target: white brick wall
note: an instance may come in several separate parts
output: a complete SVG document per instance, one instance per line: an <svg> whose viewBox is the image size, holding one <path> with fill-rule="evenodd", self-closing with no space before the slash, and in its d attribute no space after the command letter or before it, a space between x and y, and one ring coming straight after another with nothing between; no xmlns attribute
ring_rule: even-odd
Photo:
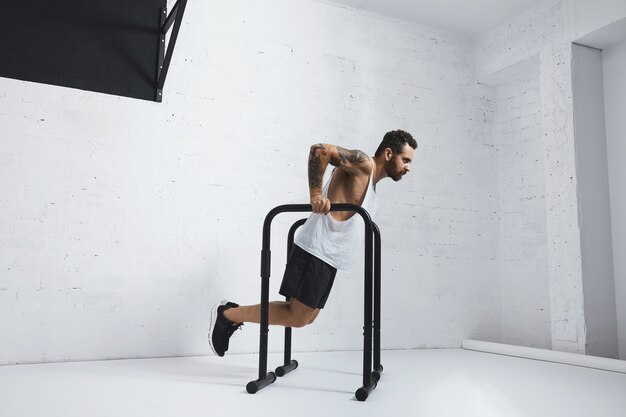
<svg viewBox="0 0 626 417"><path fill-rule="evenodd" d="M282 0L259 2L190 2L166 85L164 103L158 104L0 78L0 289L0 363L176 355L207 354L206 331L210 304L226 296L244 304L258 302L260 230L265 213L276 204L307 201L306 160L309 144L322 141L373 152L385 130L401 128L412 132L420 144L411 176L397 185L386 179L377 189L383 202L378 221L383 234L383 348L458 347L465 336L583 352L585 341L571 97L571 0L550 1L481 37L475 45L438 31L327 4ZM296 332L295 350L358 349L361 343L361 273L339 274L327 308L314 325ZM277 292L285 258L284 236L295 215L276 218L273 239L272 294ZM538 55L540 71L490 87L475 81ZM259 327L249 325L232 342L232 352L256 351ZM271 330L270 349L282 350L282 331ZM542 129L538 139L538 108ZM545 241L540 230L545 219Z"/></svg>
<svg viewBox="0 0 626 417"><path fill-rule="evenodd" d="M310 143L324 141L373 152L385 131L402 127L414 134L420 145L411 177L396 185L388 179L378 185L383 204L379 221L384 239L383 347L457 347L468 334L490 336L498 327L492 167L482 161L494 152L476 132L484 130L484 121L476 120L482 93L474 84L472 47L445 33L318 3L275 0L268 2L190 2L166 85L163 104L158 104L0 78L0 123L2 130L0 177L0 363L173 355L207 354L206 334L209 308L224 296L242 303L258 302L261 223L267 210L280 203L307 202L306 159ZM340 274L327 308L315 325L297 332L295 350L360 348L362 339L361 274ZM275 220L272 292L276 294L283 268L285 229L299 216L285 216ZM250 325L232 341L233 352L255 351L258 345L258 326ZM272 330L271 349L282 349L282 331Z"/></svg>
<svg viewBox="0 0 626 417"><path fill-rule="evenodd" d="M475 51L476 55L476 72L479 79L491 75L498 71L537 55L540 50L563 39L572 40L572 1L564 0L549 0L505 24L478 37Z"/></svg>
<svg viewBox="0 0 626 417"><path fill-rule="evenodd" d="M578 222L578 206L573 119L573 109L571 85L571 43L564 42L551 48L544 49L541 54L542 76L542 83L541 87L544 137L544 152L546 160L546 191L547 225L551 307L552 315L552 345L555 350L570 351L580 353L585 353L585 335L580 240L580 228Z"/></svg>
<svg viewBox="0 0 626 417"><path fill-rule="evenodd" d="M617 317L617 332L619 344L619 358L626 361L626 259L622 256L626 251L626 167L623 162L623 157L626 153L626 142L624 138L626 134L626 120L623 116L623 110L626 106L626 74L623 70L626 66L626 39L602 52L603 66L604 90L606 123L610 202L615 286L615 293Z"/></svg>
<svg viewBox="0 0 626 417"><path fill-rule="evenodd" d="M580 231L578 219L577 189L571 84L572 1L556 0L546 2L503 26L482 36L476 45L477 73L481 76L487 75L539 54L540 76L540 88L545 169L545 193L550 305L552 336L552 347L557 350L585 352L585 331L581 264Z"/></svg>
<svg viewBox="0 0 626 417"><path fill-rule="evenodd" d="M549 290L547 256L545 193L544 162L541 121L541 103L539 79L539 61L537 56L480 81L491 86L493 119L491 124L496 156L494 163L497 170L499 203L497 209L499 224L498 258L499 264L501 315L501 331L500 342L547 348L551 347Z"/></svg>

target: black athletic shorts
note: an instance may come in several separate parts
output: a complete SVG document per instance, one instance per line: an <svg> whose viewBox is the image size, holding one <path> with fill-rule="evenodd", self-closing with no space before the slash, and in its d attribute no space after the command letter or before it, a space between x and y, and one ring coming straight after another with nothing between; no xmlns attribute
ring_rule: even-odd
<svg viewBox="0 0 626 417"><path fill-rule="evenodd" d="M311 254L294 244L288 260L283 279L279 292L282 296L295 298L306 305L312 308L323 308L328 298L333 284L337 269Z"/></svg>

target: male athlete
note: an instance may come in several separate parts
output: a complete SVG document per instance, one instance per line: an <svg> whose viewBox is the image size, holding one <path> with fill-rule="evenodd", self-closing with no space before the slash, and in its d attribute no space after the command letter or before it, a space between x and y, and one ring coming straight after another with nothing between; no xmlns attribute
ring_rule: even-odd
<svg viewBox="0 0 626 417"><path fill-rule="evenodd" d="M279 293L284 296L289 297L289 301L274 301L269 303L268 324L289 327L302 327L312 323L325 304L331 290L337 269L349 270L352 264L354 248L362 234L362 228L353 216L354 212L329 211L332 204L349 203L360 205L373 217L378 207L375 185L382 179L388 177L398 182L409 171L417 143L409 133L396 129L385 134L373 158L358 150L348 150L331 144L316 144L311 147L308 162L308 171L310 202L313 212L297 234L288 261ZM260 305L240 306L232 302L223 301L213 307L209 332L209 342L214 353L222 357L228 349L229 337L246 322L260 323ZM329 180L322 189L323 176L329 163L335 167Z"/></svg>

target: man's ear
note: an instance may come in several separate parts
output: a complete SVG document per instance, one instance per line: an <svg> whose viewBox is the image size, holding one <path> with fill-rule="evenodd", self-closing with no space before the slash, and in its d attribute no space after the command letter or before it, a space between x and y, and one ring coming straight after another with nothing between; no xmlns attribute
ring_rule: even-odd
<svg viewBox="0 0 626 417"><path fill-rule="evenodd" d="M386 148L384 152L385 160L387 161L391 160L393 156L393 152L391 148Z"/></svg>

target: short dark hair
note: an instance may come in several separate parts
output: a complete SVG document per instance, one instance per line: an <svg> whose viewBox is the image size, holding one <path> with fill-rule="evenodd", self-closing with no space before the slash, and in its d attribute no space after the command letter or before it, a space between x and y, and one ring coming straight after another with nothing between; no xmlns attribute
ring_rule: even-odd
<svg viewBox="0 0 626 417"><path fill-rule="evenodd" d="M394 130L386 133L375 154L376 157L383 153L386 148L390 148L394 154L398 154L402 152L404 146L407 144L414 149L418 147L417 143L410 133L402 130Z"/></svg>

